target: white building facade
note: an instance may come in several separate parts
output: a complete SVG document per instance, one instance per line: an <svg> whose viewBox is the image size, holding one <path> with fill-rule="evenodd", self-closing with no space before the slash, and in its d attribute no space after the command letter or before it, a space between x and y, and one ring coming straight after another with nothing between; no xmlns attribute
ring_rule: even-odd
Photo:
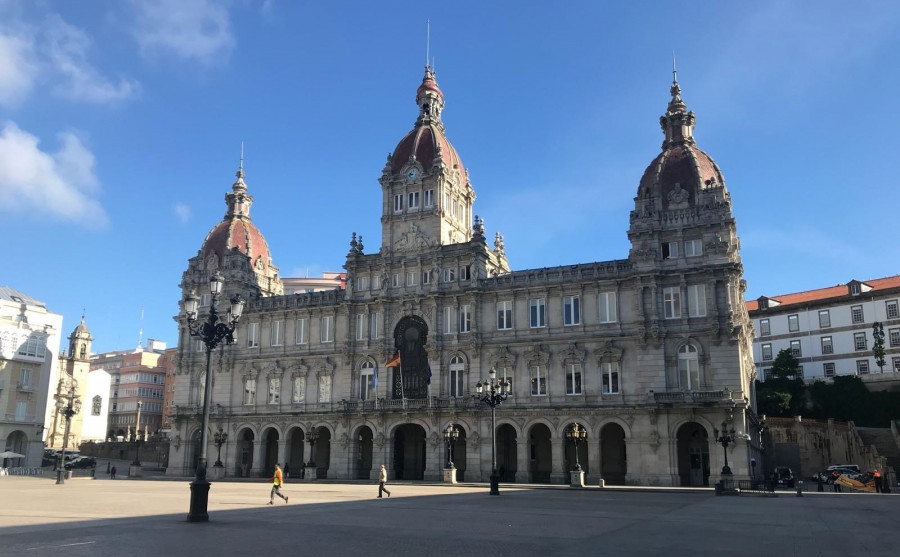
<svg viewBox="0 0 900 557"><path fill-rule="evenodd" d="M661 122L664 146L640 179L628 230L632 250L623 259L514 271L507 262L504 238L497 233L489 247L483 220L474 213L475 192L460 157L446 137L441 115L445 99L428 67L416 95L418 114L413 130L400 140L381 172L382 205L372 210L383 226L379 247L369 252L354 232L346 259L346 287L323 292L287 294L264 238L249 217L251 201L242 167L228 195L226 217L210 231L182 278L183 297L194 291L201 299L201 320L210 306L207 284L212 273L222 273L226 284L218 310L225 313L229 297L237 293L249 300L236 333L237 343L214 351L210 430L229 434L221 453L227 476L268 476L277 462L293 473L312 463L316 477L371 479L383 462L394 479L439 480L448 457L442 433L451 424L461 432L452 454L459 480L487 481L492 469L492 440L495 436L500 481L566 483L577 459L589 482L654 485L709 485L717 479L725 457L715 440L717 428L735 429L738 441L729 447L728 461L737 479L749 477L750 461L758 449L758 423L750 405L755 374L736 226L722 172L693 140L694 113L687 110L676 81ZM169 475L192 475L199 455L199 424L207 375L205 351L180 312ZM490 409L470 396L492 368L513 392L497 411L496 429L492 430ZM587 430L587 441L573 446L564 436L574 423ZM400 355L401 367L384 367L394 354ZM213 462L217 448L209 446L207 452Z"/></svg>
<svg viewBox="0 0 900 557"><path fill-rule="evenodd" d="M857 375L868 381L886 380L888 375L899 379L900 371L900 275L865 281L852 280L842 285L771 297L764 296L746 303L755 328L754 357L760 378L768 378L774 359L781 350L788 348L800 363L805 380L825 379L840 375ZM873 352L874 342L873 329L876 322L881 324L884 333L885 363L883 368L878 366Z"/></svg>

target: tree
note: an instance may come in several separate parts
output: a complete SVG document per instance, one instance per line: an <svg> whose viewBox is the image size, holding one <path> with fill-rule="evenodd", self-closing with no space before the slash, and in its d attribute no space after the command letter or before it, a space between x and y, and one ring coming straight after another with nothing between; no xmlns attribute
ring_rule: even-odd
<svg viewBox="0 0 900 557"><path fill-rule="evenodd" d="M876 363L879 367L881 373L883 373L883 368L885 364L885 338L882 322L875 322L873 326L873 336L874 340L873 347L873 353Z"/></svg>
<svg viewBox="0 0 900 557"><path fill-rule="evenodd" d="M762 414L785 417L800 415L804 405L804 383L802 377L802 372L799 362L789 349L784 349L777 354L771 369L771 377L764 382L757 382L757 411Z"/></svg>

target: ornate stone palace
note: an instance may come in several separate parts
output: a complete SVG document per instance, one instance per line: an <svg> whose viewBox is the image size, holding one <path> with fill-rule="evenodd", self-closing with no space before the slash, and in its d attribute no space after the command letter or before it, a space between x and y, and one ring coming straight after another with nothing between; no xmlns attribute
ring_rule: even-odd
<svg viewBox="0 0 900 557"><path fill-rule="evenodd" d="M442 433L451 423L461 431L452 453L460 481L487 481L492 467L491 409L472 398L476 383L487 378L490 368L511 385L511 395L496 411L497 466L504 482L567 483L577 455L564 434L575 422L587 430L587 439L576 447L587 481L647 485L708 485L717 480L727 452L735 478L748 478L759 443L759 424L752 410L754 370L751 324L747 314L736 224L722 173L714 161L694 144L695 113L688 111L674 79L667 109L659 121L665 137L661 150L640 179L627 233L632 246L626 259L511 271L499 233L489 246L482 220L473 213L475 193L461 159L447 138L441 116L445 99L428 67L416 95L418 114L413 130L400 140L382 171L381 246L369 253L354 232L346 259L346 288L286 295L266 241L249 217L252 201L241 168L226 200L226 217L211 230L181 279L182 293L201 296L200 320L210 305L208 277L221 272L226 283L217 311L226 312L229 298L237 292L249 300L236 332L237 343L213 352L210 440L219 429L229 435L221 450L220 476L270 476L277 461L295 478L305 467L318 478L373 479L384 462L393 479L439 480L448 460ZM189 335L184 311L175 317L179 327L173 439L168 474L192 475L199 455L199 430L206 376L205 346ZM734 430L734 442L723 448L715 436ZM401 367L384 366L398 352ZM211 463L218 447L208 448Z"/></svg>

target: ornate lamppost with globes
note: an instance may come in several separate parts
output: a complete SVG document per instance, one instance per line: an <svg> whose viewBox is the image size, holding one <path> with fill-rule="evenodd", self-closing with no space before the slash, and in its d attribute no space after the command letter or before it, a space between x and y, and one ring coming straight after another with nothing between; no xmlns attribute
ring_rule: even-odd
<svg viewBox="0 0 900 557"><path fill-rule="evenodd" d="M315 445L319 438L319 433L314 429L310 429L306 437L306 439L310 446L310 453L309 460L306 465L304 476L304 481L312 481L316 475L315 450Z"/></svg>
<svg viewBox="0 0 900 557"><path fill-rule="evenodd" d="M489 379L480 381L476 385L476 392L472 397L486 404L488 404L491 408L492 470L490 478L490 495L499 495L499 476L497 468L496 435L495 413L496 407L500 406L510 395L511 387L510 382L504 382L503 379L497 380L496 375L496 370L492 367L489 372Z"/></svg>
<svg viewBox="0 0 900 557"><path fill-rule="evenodd" d="M226 443L228 438L228 435L220 426L214 434L213 439L215 445L217 449L217 460L214 465L215 468L220 468L224 467L224 466L221 460L221 447Z"/></svg>
<svg viewBox="0 0 900 557"><path fill-rule="evenodd" d="M447 483L456 484L456 468L453 462L453 447L459 437L460 433L459 429L452 424L449 424L443 432L443 437L447 445L448 451L448 462L443 471L444 475L444 481Z"/></svg>
<svg viewBox="0 0 900 557"><path fill-rule="evenodd" d="M65 455L70 427L71 418L80 412L82 404L80 398L76 395L74 387L71 387L66 394L55 394L57 410L65 419L65 425L62 449L59 454L57 468L57 484L65 484Z"/></svg>
<svg viewBox="0 0 900 557"><path fill-rule="evenodd" d="M586 440L587 434L586 429L578 424L577 422L573 422L566 430L564 434L566 440L570 441L573 445L575 460L574 468L570 472L570 487L584 487L584 473L579 461L578 448L580 443Z"/></svg>
<svg viewBox="0 0 900 557"><path fill-rule="evenodd" d="M721 425L722 431L714 427L714 435L716 438L716 442L721 444L723 448L724 460L724 465L721 472L722 476L731 476L732 472L728 464L727 448L730 444L734 444L736 439L736 432L732 427L729 431L727 421L723 421Z"/></svg>
<svg viewBox="0 0 900 557"><path fill-rule="evenodd" d="M199 338L206 347L206 377L203 400L202 419L200 434L200 452L195 478L191 485L191 493L190 510L187 518L188 522L201 522L208 521L208 493L211 485L207 479L207 453L210 406L213 381L210 364L212 351L223 341L227 344L234 344L234 332L244 307L244 300L237 294L230 299L230 309L224 320L220 320L217 308L218 300L223 288L224 282L222 275L217 272L209 278L209 289L212 296L209 314L204 322L197 323L199 299L193 292L184 299L184 309L190 336Z"/></svg>

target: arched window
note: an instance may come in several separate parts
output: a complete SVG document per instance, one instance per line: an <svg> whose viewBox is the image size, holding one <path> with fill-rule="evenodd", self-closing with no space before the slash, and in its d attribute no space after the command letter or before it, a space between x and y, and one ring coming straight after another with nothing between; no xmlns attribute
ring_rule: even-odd
<svg viewBox="0 0 900 557"><path fill-rule="evenodd" d="M464 374L465 366L463 358L459 356L455 356L450 360L449 373L449 397L462 397L465 393L465 387Z"/></svg>
<svg viewBox="0 0 900 557"><path fill-rule="evenodd" d="M375 364L370 360L365 360L360 367L359 382L359 400L368 400L375 396L376 379L375 372Z"/></svg>
<svg viewBox="0 0 900 557"><path fill-rule="evenodd" d="M685 344L678 349L678 366L680 386L685 390L698 390L700 385L698 353L696 347L691 344Z"/></svg>

